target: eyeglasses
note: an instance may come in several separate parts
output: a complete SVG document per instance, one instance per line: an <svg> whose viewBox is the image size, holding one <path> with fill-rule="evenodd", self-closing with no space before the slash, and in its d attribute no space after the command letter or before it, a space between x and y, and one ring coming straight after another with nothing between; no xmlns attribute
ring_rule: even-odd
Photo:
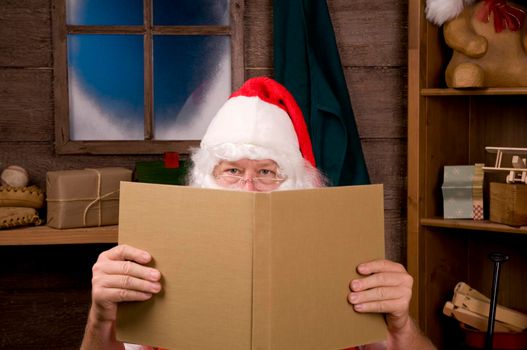
<svg viewBox="0 0 527 350"><path fill-rule="evenodd" d="M247 182L252 182L254 186L257 190L270 190L275 188L287 179L284 177L258 177L246 178L241 176L228 174L221 174L216 176L216 180L221 180L228 185L233 185L244 186Z"/></svg>

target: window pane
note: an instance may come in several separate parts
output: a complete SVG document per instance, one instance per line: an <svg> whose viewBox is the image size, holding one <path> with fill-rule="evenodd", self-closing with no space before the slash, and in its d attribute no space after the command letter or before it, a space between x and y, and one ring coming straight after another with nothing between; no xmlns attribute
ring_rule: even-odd
<svg viewBox="0 0 527 350"><path fill-rule="evenodd" d="M144 139L143 37L139 35L68 35L68 71L69 87L70 135L72 140L140 140Z"/></svg>
<svg viewBox="0 0 527 350"><path fill-rule="evenodd" d="M154 25L229 25L229 0L153 0L153 7L154 17L153 21Z"/></svg>
<svg viewBox="0 0 527 350"><path fill-rule="evenodd" d="M143 25L143 0L66 0L66 6L67 16L66 23L73 25Z"/></svg>
<svg viewBox="0 0 527 350"><path fill-rule="evenodd" d="M228 36L154 36L154 135L157 140L197 140L202 138L211 119L230 94L231 88L230 42Z"/></svg>

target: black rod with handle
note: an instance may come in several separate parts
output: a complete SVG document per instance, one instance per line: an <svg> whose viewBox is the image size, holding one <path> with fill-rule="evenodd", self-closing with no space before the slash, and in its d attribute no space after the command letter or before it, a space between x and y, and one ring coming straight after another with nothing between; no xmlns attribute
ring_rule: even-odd
<svg viewBox="0 0 527 350"><path fill-rule="evenodd" d="M500 253L494 252L489 255L489 259L494 262L494 266L492 286L491 297L487 330L485 344L485 350L493 350L493 341L495 317L497 302L499 282L500 268L501 263L505 262L510 259L507 255Z"/></svg>

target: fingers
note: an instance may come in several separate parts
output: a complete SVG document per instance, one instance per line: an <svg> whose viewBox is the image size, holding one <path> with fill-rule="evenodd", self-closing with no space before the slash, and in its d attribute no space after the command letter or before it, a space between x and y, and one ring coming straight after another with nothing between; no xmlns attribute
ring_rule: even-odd
<svg viewBox="0 0 527 350"><path fill-rule="evenodd" d="M394 299L392 300L387 300L371 302L357 304L353 305L354 310L361 313L383 313L396 316L397 314L406 315L406 311L404 311L408 308L408 304L405 300L399 299Z"/></svg>
<svg viewBox="0 0 527 350"><path fill-rule="evenodd" d="M158 281L161 276L159 271L153 268L141 265L132 261L122 261L104 260L98 261L93 267L93 275L95 276L100 274L115 275L119 275L130 276L140 278L149 281Z"/></svg>
<svg viewBox="0 0 527 350"><path fill-rule="evenodd" d="M92 269L93 273L92 284L92 298L95 303L106 305L123 301L144 300L150 298L152 294L158 293L161 289L160 279L162 274L156 269L141 264L151 262L152 258L151 255L145 251L126 245L119 245L100 254L98 259Z"/></svg>
<svg viewBox="0 0 527 350"><path fill-rule="evenodd" d="M122 244L112 248L100 254L99 259L106 259L118 261L127 260L134 261L141 264L145 264L151 261L152 257L149 253L143 250L130 246Z"/></svg>
<svg viewBox="0 0 527 350"><path fill-rule="evenodd" d="M362 275L369 275L373 273L386 272L402 272L406 273L406 269L400 264L389 260L385 260L379 259L381 260L375 260L359 264L357 267L357 271Z"/></svg>
<svg viewBox="0 0 527 350"><path fill-rule="evenodd" d="M144 301L150 299L152 296L152 294L132 290L118 289L107 289L106 291L108 295L105 297L109 300L112 300L117 303L121 302L130 301Z"/></svg>
<svg viewBox="0 0 527 350"><path fill-rule="evenodd" d="M153 294L157 293L161 290L161 286L159 282L152 282L124 275L105 275L101 276L93 276L93 285L92 294L95 301L105 303L117 303L125 301L140 301L149 299Z"/></svg>
<svg viewBox="0 0 527 350"><path fill-rule="evenodd" d="M365 277L355 279L350 282L350 288L351 292L348 296L348 300L353 306L356 311L361 312L385 313L396 319L401 318L405 318L407 314L412 293L413 278L407 273L405 268L400 264L387 260L376 260L360 264L357 268L358 272Z"/></svg>
<svg viewBox="0 0 527 350"><path fill-rule="evenodd" d="M407 290L406 288L396 287L381 287L359 292L353 292L348 295L348 301L354 305L355 310L363 312L370 312L391 313L403 311L408 307L411 296L411 290Z"/></svg>
<svg viewBox="0 0 527 350"><path fill-rule="evenodd" d="M100 287L100 288L117 289L136 291L150 294L159 292L161 288L161 284L158 282L152 282L137 278L126 275L107 275L103 277L94 277L94 284Z"/></svg>
<svg viewBox="0 0 527 350"><path fill-rule="evenodd" d="M350 289L355 292L362 291L373 288L387 286L385 287L390 287L398 286L405 287L411 289L413 284L413 279L408 273L404 272L379 272L360 279L356 279L351 281L350 285Z"/></svg>
<svg viewBox="0 0 527 350"><path fill-rule="evenodd" d="M380 287L376 288L367 290L360 292L351 292L348 297L349 301L353 304L387 300L403 299L407 299L408 293L405 288L395 287Z"/></svg>

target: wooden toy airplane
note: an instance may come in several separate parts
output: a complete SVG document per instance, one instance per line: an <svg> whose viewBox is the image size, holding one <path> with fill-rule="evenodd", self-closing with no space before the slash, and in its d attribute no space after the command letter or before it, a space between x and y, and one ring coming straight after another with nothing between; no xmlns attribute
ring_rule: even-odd
<svg viewBox="0 0 527 350"><path fill-rule="evenodd" d="M485 147L486 151L490 153L496 153L496 159L494 167L483 167L483 170L486 171L509 172L506 178L506 183L523 183L527 184L527 158L521 158L522 155L527 155L527 148L494 147ZM512 154L512 167L502 167L501 163L502 161L503 154Z"/></svg>

